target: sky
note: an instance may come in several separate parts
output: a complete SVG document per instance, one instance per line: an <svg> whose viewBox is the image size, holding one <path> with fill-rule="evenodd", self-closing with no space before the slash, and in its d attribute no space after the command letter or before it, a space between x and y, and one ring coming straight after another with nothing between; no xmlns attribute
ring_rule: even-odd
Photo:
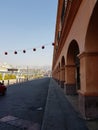
<svg viewBox="0 0 98 130"><path fill-rule="evenodd" d="M52 65L53 52L53 48L52 43L54 42L55 30L56 23L57 7L57 0L0 0L0 64L5 63L10 64L13 66L23 66L21 65L30 66L37 66ZM18 51L16 55L15 56L14 51ZM45 48L43 49L41 48L44 44ZM36 51L33 51L33 48L36 48ZM26 53L23 53L23 50L26 50ZM6 52L9 54L5 55L5 53Z"/></svg>

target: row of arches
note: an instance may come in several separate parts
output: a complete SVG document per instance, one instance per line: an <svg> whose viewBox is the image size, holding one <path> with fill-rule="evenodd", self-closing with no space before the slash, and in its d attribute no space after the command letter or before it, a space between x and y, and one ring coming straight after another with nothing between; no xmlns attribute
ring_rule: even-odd
<svg viewBox="0 0 98 130"><path fill-rule="evenodd" d="M55 68L52 73L53 78L55 78L58 83L64 90L65 94L78 94L79 96L79 100L78 105L79 103L79 109L82 114L84 118L89 119L98 118L98 25L97 27L98 21L98 1L96 1L96 3L91 14L91 15L87 28L86 34L84 38L84 43L76 42L79 40L75 39L74 40L72 39L69 43L67 47L67 44L65 48L65 52L63 51L60 56L56 65Z"/></svg>
<svg viewBox="0 0 98 130"><path fill-rule="evenodd" d="M53 78L54 76L56 80L61 87L62 88L64 89L64 93L69 95L78 94L79 96L79 107L80 111L84 117L84 118L88 119L97 118L98 116L98 95L98 50L96 51L94 51L84 52L80 54L80 52L78 44L74 39L70 44L68 50L67 55L65 56L63 55L60 62L59 63L56 69ZM95 45L96 47L98 44L97 42ZM90 107L89 105L90 103ZM94 44L93 45L94 47Z"/></svg>
<svg viewBox="0 0 98 130"><path fill-rule="evenodd" d="M65 56L62 56L61 60L58 65L55 71L55 76L53 76L57 78L56 79L61 86L63 88L64 88L64 84L66 83L72 85L70 84L74 85L73 84L76 86L76 90L74 90L74 93L78 93L76 92L80 87L80 61L78 56L79 52L79 48L77 43L74 39L70 44L67 55L66 60L65 62ZM69 91L66 92L71 94L71 92L67 92Z"/></svg>

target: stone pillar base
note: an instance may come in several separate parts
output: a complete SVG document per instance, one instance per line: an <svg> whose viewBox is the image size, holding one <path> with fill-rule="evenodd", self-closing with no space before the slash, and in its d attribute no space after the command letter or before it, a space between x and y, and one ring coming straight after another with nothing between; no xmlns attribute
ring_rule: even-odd
<svg viewBox="0 0 98 130"><path fill-rule="evenodd" d="M57 79L53 79L59 84L60 81Z"/></svg>
<svg viewBox="0 0 98 130"><path fill-rule="evenodd" d="M65 89L64 88L64 82L66 81L60 81L60 84L61 88Z"/></svg>
<svg viewBox="0 0 98 130"><path fill-rule="evenodd" d="M76 88L76 84L64 84L64 91L66 95L73 95L77 94Z"/></svg>
<svg viewBox="0 0 98 130"><path fill-rule="evenodd" d="M58 85L60 85L60 80L57 80Z"/></svg>
<svg viewBox="0 0 98 130"><path fill-rule="evenodd" d="M94 96L90 95L83 95L83 94L79 92L79 109L84 119L90 120L98 118L98 95L96 96L95 94Z"/></svg>
<svg viewBox="0 0 98 130"><path fill-rule="evenodd" d="M59 82L57 81L59 80L55 79L56 82Z"/></svg>

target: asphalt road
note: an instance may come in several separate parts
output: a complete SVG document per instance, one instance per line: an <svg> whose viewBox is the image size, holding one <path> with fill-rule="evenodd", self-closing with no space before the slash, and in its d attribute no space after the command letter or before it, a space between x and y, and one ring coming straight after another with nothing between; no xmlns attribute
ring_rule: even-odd
<svg viewBox="0 0 98 130"><path fill-rule="evenodd" d="M44 110L46 102L48 90L50 80L49 78L45 78L43 79L39 79L31 81L26 82L24 83L12 85L7 88L7 92L5 96L0 96L0 130L40 130L42 123L44 112Z"/></svg>

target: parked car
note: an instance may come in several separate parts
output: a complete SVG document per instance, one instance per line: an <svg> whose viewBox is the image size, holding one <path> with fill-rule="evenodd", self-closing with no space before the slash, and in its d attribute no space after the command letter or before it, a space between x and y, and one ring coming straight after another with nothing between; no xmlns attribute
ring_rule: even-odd
<svg viewBox="0 0 98 130"><path fill-rule="evenodd" d="M5 95L7 89L5 85L4 84L0 82L0 94Z"/></svg>

